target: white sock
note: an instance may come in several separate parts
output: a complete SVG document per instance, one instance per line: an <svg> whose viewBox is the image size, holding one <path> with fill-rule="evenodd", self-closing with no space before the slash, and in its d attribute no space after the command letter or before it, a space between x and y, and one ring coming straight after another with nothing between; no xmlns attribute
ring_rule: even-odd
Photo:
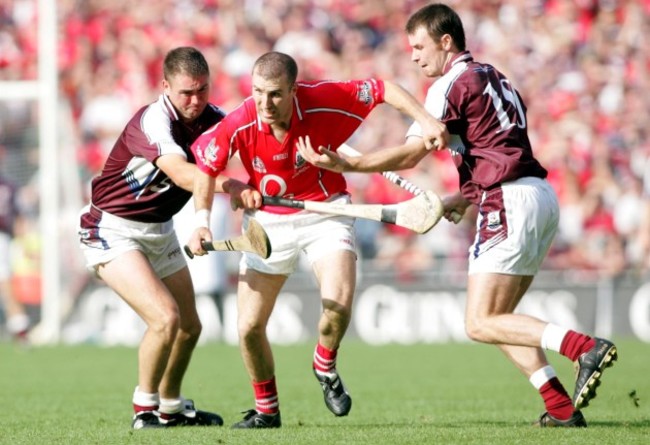
<svg viewBox="0 0 650 445"><path fill-rule="evenodd" d="M532 385L538 390L547 382L552 378L556 377L556 373L552 366L548 365L536 371L530 376L529 380Z"/></svg>
<svg viewBox="0 0 650 445"><path fill-rule="evenodd" d="M28 329L30 322L29 317L25 314L17 314L8 318L7 323L7 330L12 334L17 334L24 331Z"/></svg>
<svg viewBox="0 0 650 445"><path fill-rule="evenodd" d="M146 407L159 407L160 403L159 393L146 393L139 390L139 386L136 386L133 396L132 403L135 405Z"/></svg>
<svg viewBox="0 0 650 445"><path fill-rule="evenodd" d="M161 413L172 414L177 413L183 410L185 406L185 402L183 398L179 396L179 398L168 399L164 398L160 398L160 403L159 410Z"/></svg>
<svg viewBox="0 0 650 445"><path fill-rule="evenodd" d="M557 352L560 352L562 342L569 330L566 328L555 325L551 323L548 323L545 328L542 335L541 342L541 346L543 349L550 350Z"/></svg>

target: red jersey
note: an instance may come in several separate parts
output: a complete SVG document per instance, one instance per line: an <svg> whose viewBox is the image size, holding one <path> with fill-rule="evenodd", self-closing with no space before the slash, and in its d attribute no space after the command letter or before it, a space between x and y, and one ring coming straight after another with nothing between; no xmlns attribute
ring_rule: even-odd
<svg viewBox="0 0 650 445"><path fill-rule="evenodd" d="M127 124L111 151L100 175L92 180L92 194L91 203L99 209L123 218L141 222L159 223L168 221L184 206L191 197L191 193L174 184L171 180L155 163L158 157L168 154L178 154L187 158L188 162L195 163L194 156L190 148L198 136L224 117L225 113L210 103L198 118L190 123L183 122L167 97L163 93L157 101L140 109Z"/></svg>
<svg viewBox="0 0 650 445"><path fill-rule="evenodd" d="M295 147L299 137L309 136L314 147L324 146L335 150L352 135L375 106L384 102L384 81L373 79L362 80L298 82L290 125L283 142L279 142L273 135L269 125L262 122L257 114L253 98L249 97L225 118L198 138L192 147L199 169L214 177L224 170L229 159L238 151L243 164L249 175L249 184L266 196L280 196L295 199L322 201L338 193L346 193L346 181L342 174L321 169L306 162ZM265 206L264 210L275 213L294 213L295 209Z"/></svg>
<svg viewBox="0 0 650 445"><path fill-rule="evenodd" d="M444 73L429 89L424 107L434 116L446 124L451 136L449 145L459 176L460 189L464 197L475 204L479 203L483 192L506 182L529 176L545 178L548 173L533 156L527 132L526 108L519 94L504 75L490 65L475 62L469 52L465 51L455 55L445 69ZM406 135L422 136L420 126L416 121Z"/></svg>

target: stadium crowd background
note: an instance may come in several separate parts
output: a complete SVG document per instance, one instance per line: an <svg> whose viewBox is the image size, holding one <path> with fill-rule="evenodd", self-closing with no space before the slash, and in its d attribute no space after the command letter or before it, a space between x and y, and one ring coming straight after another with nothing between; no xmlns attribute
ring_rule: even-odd
<svg viewBox="0 0 650 445"><path fill-rule="evenodd" d="M447 2L459 12L465 24L469 48L477 60L491 63L508 75L528 106L529 133L536 154L549 171L549 179L561 197L561 229L545 267L549 269L587 269L613 276L629 270L644 276L650 271L650 81L650 0L464 0ZM343 79L377 77L395 80L422 100L429 83L412 61L403 28L409 14L428 2L407 0L168 0L58 0L60 97L70 114L66 140L74 143L83 188L87 190L89 180L102 167L105 155L135 109L154 100L160 92L161 62L168 49L187 44L201 48L212 66L212 101L228 112L249 94L251 64L261 53L273 49L289 53L299 61L301 79ZM377 269L395 269L407 278L410 272L466 260L467 241L474 235L470 216L458 228L444 222L422 237L384 225L358 221L359 243L365 263ZM34 120L35 109L33 105L0 101L0 172L20 183L24 214L36 216L38 198L31 179L17 174L27 164L37 173L36 131L28 122ZM37 78L37 0L0 0L0 80L27 80ZM363 151L400 143L409 124L402 116L380 106L363 125L350 144ZM434 154L405 175L420 186L442 194L457 189L457 174L445 152ZM356 202L389 203L408 199L408 194L376 175L349 175L350 189ZM242 172L233 160L229 173L237 177ZM224 218L238 218L229 212Z"/></svg>

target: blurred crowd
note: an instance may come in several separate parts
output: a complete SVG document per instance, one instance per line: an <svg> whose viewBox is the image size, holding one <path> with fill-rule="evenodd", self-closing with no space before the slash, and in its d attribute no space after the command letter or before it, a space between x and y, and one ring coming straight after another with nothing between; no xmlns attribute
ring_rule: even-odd
<svg viewBox="0 0 650 445"><path fill-rule="evenodd" d="M549 179L561 197L561 229L545 266L550 269L591 269L615 276L629 269L644 274L650 272L650 93L650 0L456 0L447 2L457 10L465 23L468 47L478 61L490 63L505 73L522 95L528 107L529 134L536 154L549 171ZM58 56L61 98L69 108L83 187L102 166L105 155L135 109L154 100L160 92L161 62L168 49L187 44L201 48L211 65L213 81L212 101L228 112L249 94L251 64L261 53L273 49L289 53L299 61L300 79L344 79L377 77L396 81L422 100L430 82L412 61L403 28L409 15L427 2L412 0L252 0L56 0L59 30ZM423 237L388 226L359 221L359 243L364 260L376 268L398 269L407 278L410 272L466 260L468 242L474 234L472 214L456 227L444 221ZM0 80L36 79L37 72L37 0L0 0ZM363 152L400 143L410 122L395 112L379 107L349 143ZM457 174L446 152L433 154L404 175L422 187L443 194L457 189ZM355 174L348 177L355 202L390 203L406 199L410 196L378 175ZM0 139L6 150L20 149L19 143L8 147L10 129L6 125ZM233 160L229 173L236 176L242 173Z"/></svg>

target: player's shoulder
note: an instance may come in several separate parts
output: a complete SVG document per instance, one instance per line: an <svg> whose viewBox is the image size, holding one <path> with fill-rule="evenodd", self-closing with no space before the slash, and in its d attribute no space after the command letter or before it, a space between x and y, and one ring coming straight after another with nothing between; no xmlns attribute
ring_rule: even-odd
<svg viewBox="0 0 650 445"><path fill-rule="evenodd" d="M207 108L206 106L206 111L213 116L219 121L223 119L227 114L223 109L216 105L212 103L208 103Z"/></svg>
<svg viewBox="0 0 650 445"><path fill-rule="evenodd" d="M361 81L353 80L343 80L326 79L322 80L314 80L297 82L297 89L296 96L299 102L302 106L307 108L321 104L328 104L337 102L342 97L346 97L351 94L355 94L359 89L358 85Z"/></svg>
<svg viewBox="0 0 650 445"><path fill-rule="evenodd" d="M300 81L296 82L298 95L311 95L318 96L329 90L345 88L349 88L360 81L354 80L321 79L323 80L318 80Z"/></svg>
<svg viewBox="0 0 650 445"><path fill-rule="evenodd" d="M255 121L257 117L256 107L252 97L248 97L235 108L231 111L227 113L222 122L227 127L237 128L243 125L246 125L252 121Z"/></svg>
<svg viewBox="0 0 650 445"><path fill-rule="evenodd" d="M257 115L252 98L248 98L237 106L236 108L229 112L224 112L224 116L208 128L199 138L204 141L217 137L222 138L231 139L234 134L241 136L242 134L241 130L244 129L254 127L257 120Z"/></svg>
<svg viewBox="0 0 650 445"><path fill-rule="evenodd" d="M144 130L151 127L161 125L168 127L170 121L178 120L179 116L171 103L164 94L161 94L157 100L140 108L134 115L129 124L132 125L138 125Z"/></svg>
<svg viewBox="0 0 650 445"><path fill-rule="evenodd" d="M199 131L208 131L218 124L223 121L226 116L226 112L222 109L216 105L212 103L208 103L204 111L200 116L200 117L193 122L191 125Z"/></svg>

